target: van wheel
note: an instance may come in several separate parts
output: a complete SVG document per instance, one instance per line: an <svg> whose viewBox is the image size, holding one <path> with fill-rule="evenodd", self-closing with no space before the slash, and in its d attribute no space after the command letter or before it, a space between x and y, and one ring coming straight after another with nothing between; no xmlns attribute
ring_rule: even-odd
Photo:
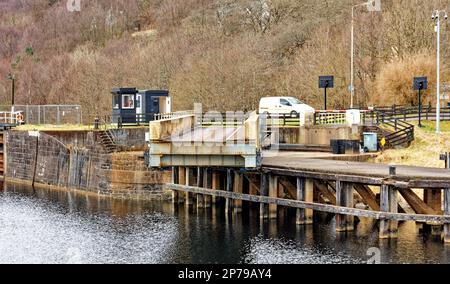
<svg viewBox="0 0 450 284"><path fill-rule="evenodd" d="M290 115L291 115L292 118L296 118L300 116L299 115L296 111L292 111Z"/></svg>

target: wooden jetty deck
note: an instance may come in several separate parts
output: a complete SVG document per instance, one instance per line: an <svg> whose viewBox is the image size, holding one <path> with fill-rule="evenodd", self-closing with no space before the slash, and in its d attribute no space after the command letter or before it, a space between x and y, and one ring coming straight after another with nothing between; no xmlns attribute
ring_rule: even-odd
<svg viewBox="0 0 450 284"><path fill-rule="evenodd" d="M313 220L313 211L318 211L336 214L336 231L351 231L354 227L354 217L366 217L380 220L380 238L397 238L398 221L413 221L425 223L431 227L434 234L442 236L446 242L450 242L450 170L443 169L403 166L395 167L378 164L295 157L297 153L281 153L281 156L272 156L263 158L261 169L249 171L241 169L174 167L173 183L165 187L174 191L173 201L185 200L187 204L195 204L199 207L210 207L211 196L225 198L227 211L238 213L242 211L242 201L261 203L260 218L277 218L277 206L297 207L297 224L302 225L311 224ZM402 196L416 214L409 214L399 211L399 196ZM355 209L355 198L362 200L368 209ZM414 189L423 190L423 198L419 197ZM378 196L372 188L378 188ZM178 192L185 192L183 197Z"/></svg>
<svg viewBox="0 0 450 284"><path fill-rule="evenodd" d="M450 171L446 169L386 165L364 162L341 161L342 156L337 157L329 153L304 153L284 151L261 151L261 142L266 132L261 127L258 116L254 114L246 122L236 127L223 127L199 128L194 126L192 116L151 123L150 167L172 167L172 182L166 185L166 189L171 190L174 203L185 202L186 205L195 205L200 208L210 207L212 203L224 200L227 213L242 213L243 202L260 203L260 219L277 219L279 206L296 208L296 224L307 225L314 222L313 212L317 211L335 214L336 230L340 232L353 231L355 217L366 217L379 220L379 238L397 238L399 221L411 221L422 222L431 228L433 234L441 236L445 242L450 242ZM400 202L400 195L415 213L406 213ZM356 202L363 203L367 209L355 208ZM348 159L355 160L360 155L354 155ZM225 143L230 140L238 143Z"/></svg>
<svg viewBox="0 0 450 284"><path fill-rule="evenodd" d="M370 163L341 161L295 157L295 153L281 153L281 156L264 157L262 161L263 171L270 172L292 176L315 178L319 178L327 180L334 180L338 179L342 181L355 182L359 182L371 185L379 185L386 184L393 185L399 188L443 188L450 187L450 171L446 169L431 168L407 166L396 166L396 175L391 175L389 171L390 167L389 165Z"/></svg>

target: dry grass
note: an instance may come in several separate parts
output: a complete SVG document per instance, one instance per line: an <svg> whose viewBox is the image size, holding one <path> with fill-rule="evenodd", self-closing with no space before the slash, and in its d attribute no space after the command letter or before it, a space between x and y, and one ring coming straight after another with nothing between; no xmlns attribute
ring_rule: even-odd
<svg viewBox="0 0 450 284"><path fill-rule="evenodd" d="M440 168L444 167L443 161L439 161L439 154L450 151L450 122L443 122L441 125L442 132L439 136L435 132L435 126L434 122L424 122L424 127L420 128L416 127L415 132L415 140L409 148L397 150L387 150L374 160L377 163L420 166L427 167L436 167Z"/></svg>

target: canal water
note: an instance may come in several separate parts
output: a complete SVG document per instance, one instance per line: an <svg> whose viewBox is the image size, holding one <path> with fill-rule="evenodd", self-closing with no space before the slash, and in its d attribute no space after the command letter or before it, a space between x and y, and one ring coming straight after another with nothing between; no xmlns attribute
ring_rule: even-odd
<svg viewBox="0 0 450 284"><path fill-rule="evenodd" d="M299 227L295 225L294 210L280 210L280 220L260 223L257 208L247 208L242 214L226 216L220 207L199 210L182 206L176 208L170 203L114 200L61 191L23 188L23 186L9 186L6 190L0 193L0 263L196 263L261 263L265 264L292 263L306 264L317 263L365 263L369 262L394 263L450 263L450 246L446 246L436 239L419 233L419 229L413 222L400 223L398 240L378 240L375 221L361 219L355 231L347 234L335 233L334 219L325 215L315 217L317 222L314 226Z"/></svg>

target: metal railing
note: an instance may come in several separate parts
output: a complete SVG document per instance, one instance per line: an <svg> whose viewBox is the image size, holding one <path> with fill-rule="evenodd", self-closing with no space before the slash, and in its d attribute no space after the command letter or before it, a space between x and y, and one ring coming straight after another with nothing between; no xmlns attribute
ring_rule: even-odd
<svg viewBox="0 0 450 284"><path fill-rule="evenodd" d="M20 112L2 111L0 113L0 124L13 125L17 125L22 121L19 121L18 116L23 114Z"/></svg>
<svg viewBox="0 0 450 284"><path fill-rule="evenodd" d="M77 125L82 125L82 107L79 105L14 105L14 111L19 112L23 115L25 124L38 125L62 125L66 124ZM0 106L0 110L11 110L11 106Z"/></svg>
<svg viewBox="0 0 450 284"><path fill-rule="evenodd" d="M185 111L180 111L168 113L164 113L154 114L154 120L161 120L170 119L182 116L191 115L195 114L194 113L194 110L187 110Z"/></svg>
<svg viewBox="0 0 450 284"><path fill-rule="evenodd" d="M342 125L347 124L347 120L346 113L345 111L319 111L314 114L314 121L315 125Z"/></svg>

